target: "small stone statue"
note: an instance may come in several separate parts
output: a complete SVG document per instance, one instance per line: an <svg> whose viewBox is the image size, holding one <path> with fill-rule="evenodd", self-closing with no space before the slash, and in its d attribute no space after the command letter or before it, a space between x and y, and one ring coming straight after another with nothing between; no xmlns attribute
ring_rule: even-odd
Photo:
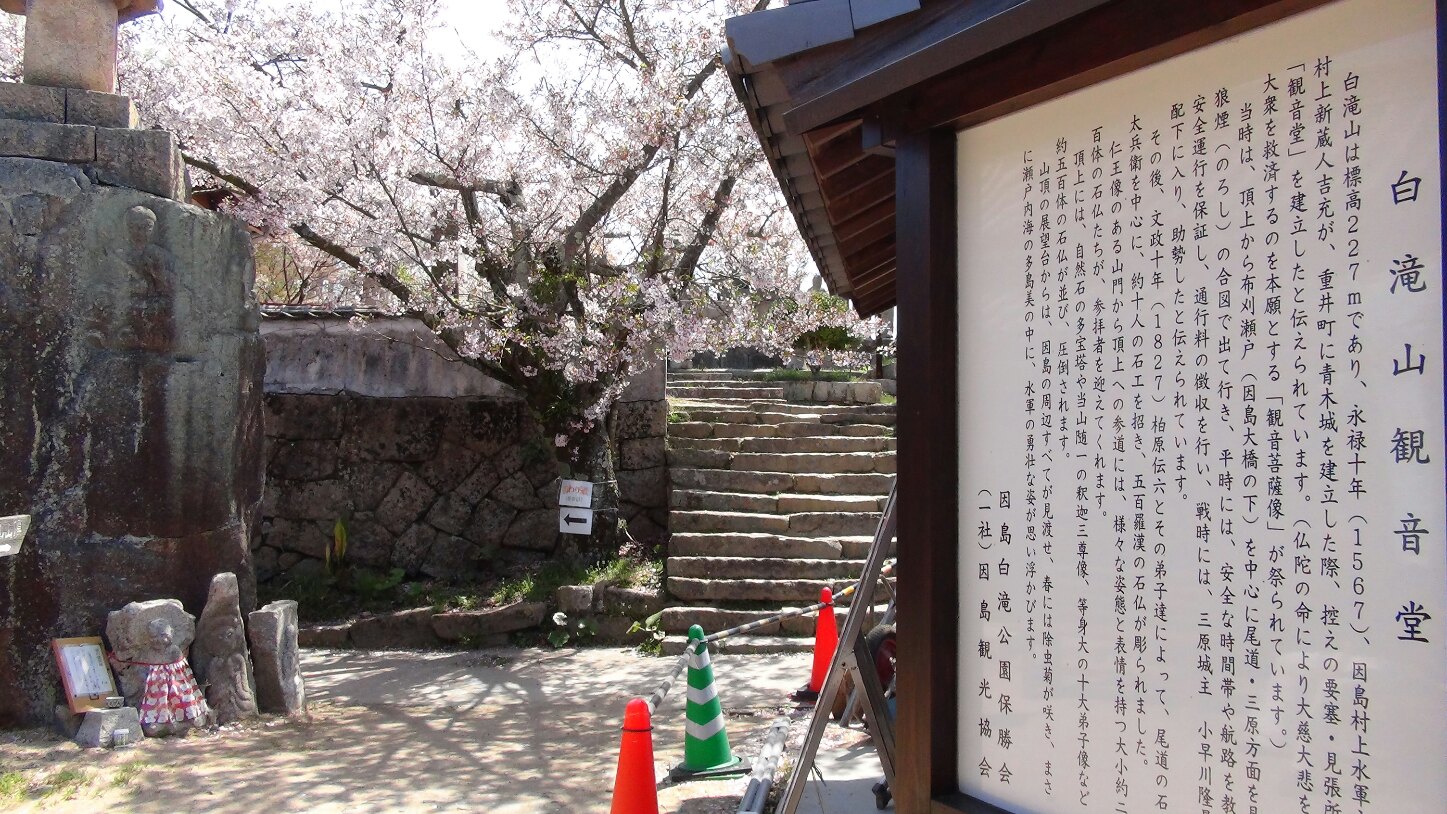
<svg viewBox="0 0 1447 814"><path fill-rule="evenodd" d="M224 724L254 717L258 714L255 686L242 615L240 611L238 581L233 573L222 573L213 578L205 607L197 624L197 635L191 651L194 673L218 722Z"/></svg>
<svg viewBox="0 0 1447 814"><path fill-rule="evenodd" d="M133 602L108 616L107 634L113 648L112 659L128 704L138 707L142 731L149 737L181 734L209 722L210 711L186 660L185 651L194 637L194 621L177 600L158 600L150 602Z"/></svg>

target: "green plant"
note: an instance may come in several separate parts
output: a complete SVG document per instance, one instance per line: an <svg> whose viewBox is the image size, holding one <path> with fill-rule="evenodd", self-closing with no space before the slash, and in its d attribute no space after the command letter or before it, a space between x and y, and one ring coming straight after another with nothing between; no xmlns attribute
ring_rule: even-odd
<svg viewBox="0 0 1447 814"><path fill-rule="evenodd" d="M324 563L328 574L335 577L345 569L348 544L348 528L344 518L338 518L333 527L332 540L324 554Z"/></svg>
<svg viewBox="0 0 1447 814"><path fill-rule="evenodd" d="M390 593L405 579L405 571L400 568L394 568L384 573L363 568L350 570L350 586L357 595L365 600L377 600Z"/></svg>
<svg viewBox="0 0 1447 814"><path fill-rule="evenodd" d="M593 637L597 632L597 628L592 619L586 618L570 621L566 613L559 611L554 613L551 620L556 629L549 632L547 640L555 649L560 648L573 639L580 640Z"/></svg>
<svg viewBox="0 0 1447 814"><path fill-rule="evenodd" d="M28 784L23 774L17 771L6 771L0 774L0 799L7 798L17 798L23 795L27 788Z"/></svg>
<svg viewBox="0 0 1447 814"><path fill-rule="evenodd" d="M128 786L136 780L150 765L144 760L136 760L118 767L111 779L111 786Z"/></svg>
<svg viewBox="0 0 1447 814"><path fill-rule="evenodd" d="M639 646L640 650L650 655L659 655L662 651L662 642L666 637L666 633L660 626L662 611L639 621L635 621L628 631L629 634L642 632L647 634L646 638Z"/></svg>
<svg viewBox="0 0 1447 814"><path fill-rule="evenodd" d="M675 410L671 409L668 414L667 421L670 424L684 423L690 421L690 414L682 410Z"/></svg>
<svg viewBox="0 0 1447 814"><path fill-rule="evenodd" d="M74 797L79 788L89 780L89 775L85 770L74 768L66 768L48 778L44 794L48 796L52 794L63 794L66 800Z"/></svg>

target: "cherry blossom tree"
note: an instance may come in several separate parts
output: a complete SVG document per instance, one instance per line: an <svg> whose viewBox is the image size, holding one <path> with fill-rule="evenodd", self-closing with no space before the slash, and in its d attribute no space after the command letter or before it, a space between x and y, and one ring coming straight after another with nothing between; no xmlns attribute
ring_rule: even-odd
<svg viewBox="0 0 1447 814"><path fill-rule="evenodd" d="M294 260L306 268L320 258L366 282L387 309L424 320L460 357L522 393L554 447L563 470L605 485L613 481L610 408L631 377L666 353L679 360L696 352L748 345L784 355L800 333L833 324L872 337L877 331L803 291L806 260L792 220L718 60L723 17L763 8L769 0L512 0L496 54L438 45L450 38L439 0L344 0L331 4L241 0L184 0L165 18L152 18L124 29L121 90L136 99L145 122L177 133L195 182L234 192L226 205ZM0 72L18 73L15 20L0 35Z"/></svg>

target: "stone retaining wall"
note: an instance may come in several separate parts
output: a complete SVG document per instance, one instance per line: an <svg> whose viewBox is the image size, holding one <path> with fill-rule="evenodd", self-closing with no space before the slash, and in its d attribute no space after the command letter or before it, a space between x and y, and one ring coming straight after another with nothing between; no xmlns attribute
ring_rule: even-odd
<svg viewBox="0 0 1447 814"><path fill-rule="evenodd" d="M878 404L882 398L882 384L878 381L848 382L810 381L791 381L783 383L784 399L793 402L813 402L843 404Z"/></svg>
<svg viewBox="0 0 1447 814"><path fill-rule="evenodd" d="M507 399L375 398L350 395L272 394L266 395L267 480L261 532L253 552L259 581L301 568L319 571L337 519L347 518L349 533L348 562L377 569L402 568L410 575L446 579L467 577L502 564L547 559L557 544L556 467L520 401Z"/></svg>

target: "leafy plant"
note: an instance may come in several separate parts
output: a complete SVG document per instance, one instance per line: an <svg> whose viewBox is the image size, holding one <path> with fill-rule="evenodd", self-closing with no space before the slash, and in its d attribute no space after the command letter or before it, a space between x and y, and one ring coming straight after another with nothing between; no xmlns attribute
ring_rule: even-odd
<svg viewBox="0 0 1447 814"><path fill-rule="evenodd" d="M573 639L581 640L597 635L597 626L592 619L586 618L570 621L566 613L562 611L554 613L551 620L556 629L549 632L547 640L555 649L560 648Z"/></svg>
<svg viewBox="0 0 1447 814"><path fill-rule="evenodd" d="M667 421L669 424L684 423L691 420L690 414L682 410L670 410L668 414Z"/></svg>
<svg viewBox="0 0 1447 814"><path fill-rule="evenodd" d="M351 587L355 593L364 599L372 600L380 598L389 593L405 579L405 571L400 568L394 568L384 573L361 568L351 570L350 577Z"/></svg>
<svg viewBox="0 0 1447 814"><path fill-rule="evenodd" d="M661 611L639 621L635 621L628 631L629 635L641 632L648 634L645 640L640 646L640 650L651 655L658 655L662 650L662 643L666 636L666 632L660 627L662 613Z"/></svg>
<svg viewBox="0 0 1447 814"><path fill-rule="evenodd" d="M348 544L348 528L344 518L338 518L334 525L332 535L332 541L325 551L324 560L326 569L328 574L335 577L346 567L346 559Z"/></svg>

